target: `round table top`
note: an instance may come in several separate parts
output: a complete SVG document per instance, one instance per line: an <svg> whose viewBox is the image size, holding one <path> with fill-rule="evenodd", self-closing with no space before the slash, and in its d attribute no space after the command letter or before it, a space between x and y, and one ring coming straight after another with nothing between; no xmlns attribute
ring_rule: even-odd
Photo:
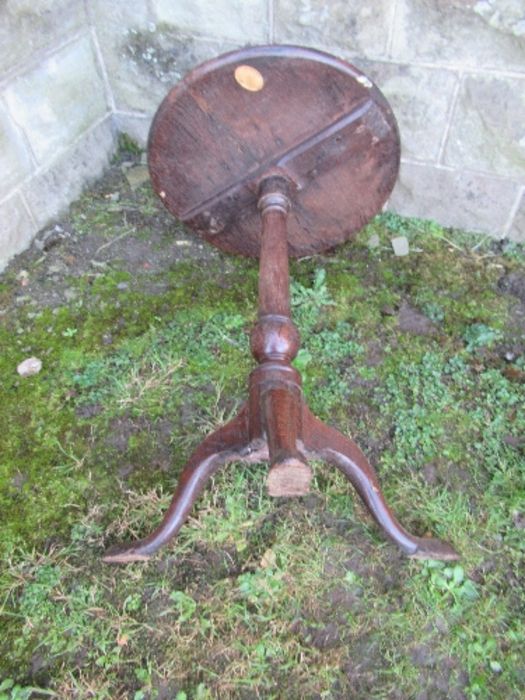
<svg viewBox="0 0 525 700"><path fill-rule="evenodd" d="M364 74L344 61L313 49L274 45L248 48L225 54L195 68L169 92L156 113L149 136L148 158L153 187L171 213L211 243L230 253L258 256L261 224L257 206L259 182L268 174L281 173L292 179L292 208L288 218L288 247L291 256L305 256L336 246L352 236L381 209L390 194L398 174L400 146L396 120L383 94Z"/></svg>

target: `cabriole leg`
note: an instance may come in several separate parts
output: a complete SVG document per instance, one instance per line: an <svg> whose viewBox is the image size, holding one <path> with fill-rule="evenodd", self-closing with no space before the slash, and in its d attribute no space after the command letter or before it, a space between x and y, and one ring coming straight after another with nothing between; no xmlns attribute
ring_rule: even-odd
<svg viewBox="0 0 525 700"><path fill-rule="evenodd" d="M236 459L243 459L250 451L249 443L247 410L245 406L237 417L206 438L192 455L183 470L169 508L157 529L146 538L126 545L113 548L103 556L103 561L110 563L125 563L149 559L153 553L177 534L187 517L193 505L211 476L223 465Z"/></svg>
<svg viewBox="0 0 525 700"><path fill-rule="evenodd" d="M437 539L416 537L407 532L399 523L388 506L382 493L376 473L358 446L352 441L320 421L305 407L303 417L303 436L305 447L316 455L337 467L351 482L371 514L387 536L397 544L408 556L421 559L452 560L460 559L458 553L447 543Z"/></svg>

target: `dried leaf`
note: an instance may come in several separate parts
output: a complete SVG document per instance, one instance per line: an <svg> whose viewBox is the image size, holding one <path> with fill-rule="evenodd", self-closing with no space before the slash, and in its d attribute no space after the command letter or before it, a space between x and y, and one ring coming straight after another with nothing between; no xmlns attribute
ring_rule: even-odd
<svg viewBox="0 0 525 700"><path fill-rule="evenodd" d="M261 559L260 563L260 567L264 569L271 568L275 568L276 564L276 556L275 552L271 549L267 549L264 553Z"/></svg>

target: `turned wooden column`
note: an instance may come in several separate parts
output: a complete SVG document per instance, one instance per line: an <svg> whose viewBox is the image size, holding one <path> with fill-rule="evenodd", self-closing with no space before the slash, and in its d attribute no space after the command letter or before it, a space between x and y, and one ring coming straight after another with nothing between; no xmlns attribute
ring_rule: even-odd
<svg viewBox="0 0 525 700"><path fill-rule="evenodd" d="M302 433L301 424L303 403L300 374L290 365L298 351L300 342L299 334L290 317L289 272L287 234L287 215L291 206L289 180L280 176L271 176L264 179L260 185L258 206L262 220L260 259L258 320L251 337L251 350L259 365L250 376L251 413L252 417L251 434L254 439L259 435L265 436L268 446L270 468L267 480L268 493L273 496L294 496L307 494L313 473L298 445Z"/></svg>

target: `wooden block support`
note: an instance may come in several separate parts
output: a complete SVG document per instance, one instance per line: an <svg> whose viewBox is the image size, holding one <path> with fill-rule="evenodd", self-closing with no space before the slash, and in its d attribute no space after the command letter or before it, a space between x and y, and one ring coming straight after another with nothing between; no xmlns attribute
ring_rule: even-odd
<svg viewBox="0 0 525 700"><path fill-rule="evenodd" d="M273 387L268 389L261 394L261 404L262 424L265 432L268 445L270 468L267 479L268 492L270 496L300 496L308 493L313 474L304 457L297 448L297 440L301 433L301 396L296 387L282 385L282 387Z"/></svg>

